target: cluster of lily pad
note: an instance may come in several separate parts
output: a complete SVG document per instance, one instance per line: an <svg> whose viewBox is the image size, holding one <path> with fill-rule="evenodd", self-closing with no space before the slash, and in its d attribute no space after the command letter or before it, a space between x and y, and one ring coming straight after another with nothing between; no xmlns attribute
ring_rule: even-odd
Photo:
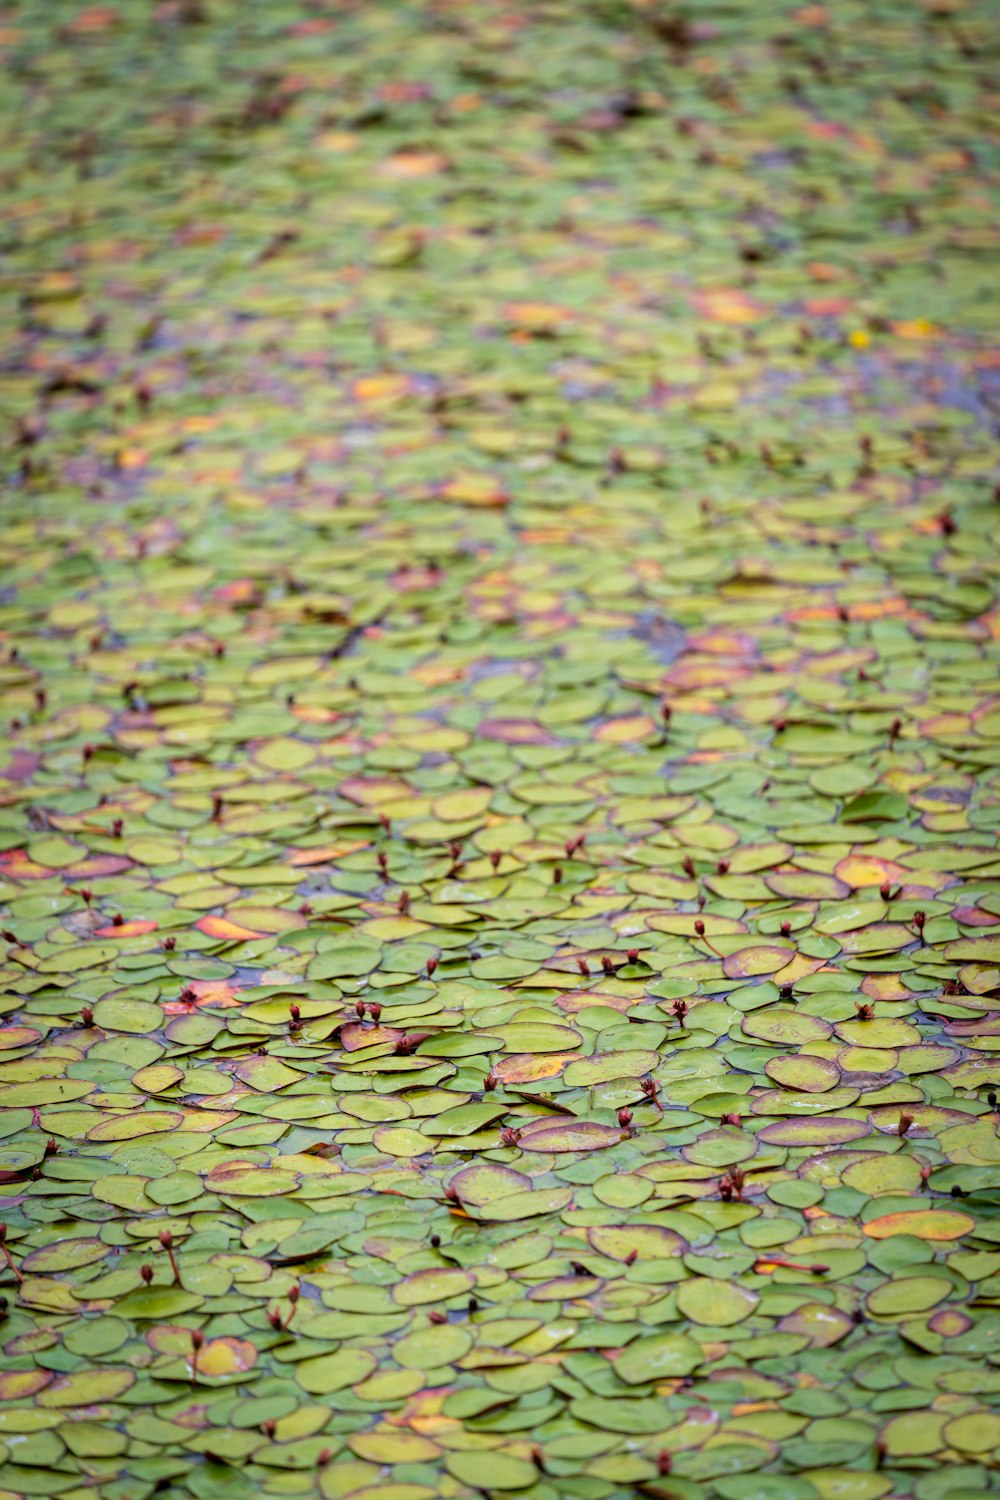
<svg viewBox="0 0 1000 1500"><path fill-rule="evenodd" d="M982 0L786 6L339 4L45 0L0 23L11 69L0 190L9 302L0 395L7 417L0 660L7 732L0 774L0 1348L0 1497L445 1500L513 1492L537 1500L971 1500L994 1490L1000 1449L1000 1062L1000 721L992 325L997 141L987 130L996 29Z"/></svg>

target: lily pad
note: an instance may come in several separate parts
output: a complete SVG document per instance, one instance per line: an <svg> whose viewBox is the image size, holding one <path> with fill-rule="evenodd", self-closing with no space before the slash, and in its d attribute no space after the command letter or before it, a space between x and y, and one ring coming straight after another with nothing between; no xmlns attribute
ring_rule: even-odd
<svg viewBox="0 0 1000 1500"><path fill-rule="evenodd" d="M681 1333L668 1332L638 1339L627 1347L614 1361L615 1374L628 1384L645 1384L689 1375L697 1369L703 1358L702 1350L695 1340Z"/></svg>

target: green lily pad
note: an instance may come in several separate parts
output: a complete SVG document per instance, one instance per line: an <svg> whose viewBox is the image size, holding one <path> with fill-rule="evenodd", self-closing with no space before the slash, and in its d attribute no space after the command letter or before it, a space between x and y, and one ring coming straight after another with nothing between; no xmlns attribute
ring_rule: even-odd
<svg viewBox="0 0 1000 1500"><path fill-rule="evenodd" d="M629 1384L642 1384L690 1375L703 1360L702 1350L695 1340L683 1334L668 1332L638 1339L628 1346L614 1361L615 1371L619 1378Z"/></svg>

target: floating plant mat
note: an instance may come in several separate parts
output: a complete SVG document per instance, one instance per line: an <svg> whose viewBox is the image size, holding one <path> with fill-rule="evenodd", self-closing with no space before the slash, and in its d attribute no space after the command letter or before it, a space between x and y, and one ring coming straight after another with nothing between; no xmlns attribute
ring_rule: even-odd
<svg viewBox="0 0 1000 1500"><path fill-rule="evenodd" d="M1000 1446L1000 717L996 535L996 23L984 0L809 5L517 4L23 0L3 13L4 498L0 782L0 1496L93 1500L432 1500L515 1494L547 1500L977 1500L994 1486Z"/></svg>

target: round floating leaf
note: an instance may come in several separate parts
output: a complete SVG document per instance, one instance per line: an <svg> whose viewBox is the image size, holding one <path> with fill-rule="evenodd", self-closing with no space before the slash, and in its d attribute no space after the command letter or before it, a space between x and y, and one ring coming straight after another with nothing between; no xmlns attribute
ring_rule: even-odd
<svg viewBox="0 0 1000 1500"><path fill-rule="evenodd" d="M461 1203L481 1206L491 1202L531 1188L531 1178L525 1174L496 1163L483 1162L473 1164L458 1171L450 1179L449 1186Z"/></svg>
<svg viewBox="0 0 1000 1500"><path fill-rule="evenodd" d="M755 1140L729 1127L728 1129L704 1131L693 1144L682 1148L682 1154L688 1160L705 1165L725 1167L747 1160L755 1155L756 1149Z"/></svg>
<svg viewBox="0 0 1000 1500"><path fill-rule="evenodd" d="M680 1313L694 1323L712 1326L730 1326L741 1322L753 1312L760 1300L756 1292L737 1283L704 1277L698 1277L681 1284L677 1290L677 1306Z"/></svg>
<svg viewBox="0 0 1000 1500"><path fill-rule="evenodd" d="M650 1197L654 1190L652 1183L632 1174L610 1174L593 1184L592 1190L598 1201L611 1207L625 1209L638 1207Z"/></svg>
<svg viewBox="0 0 1000 1500"><path fill-rule="evenodd" d="M570 1027L539 1023L513 1023L504 1027L502 1044L505 1051L516 1053L561 1053L575 1048L582 1040L580 1033Z"/></svg>
<svg viewBox="0 0 1000 1500"><path fill-rule="evenodd" d="M853 1331L855 1324L849 1314L838 1308L824 1303L803 1303L794 1311L781 1318L778 1325L781 1331L805 1335L813 1347L827 1348L841 1341Z"/></svg>
<svg viewBox="0 0 1000 1500"><path fill-rule="evenodd" d="M1000 1446L1000 1414L987 1411L975 1411L959 1416L948 1422L943 1431L944 1440L948 1446L963 1453L986 1454Z"/></svg>
<svg viewBox="0 0 1000 1500"><path fill-rule="evenodd" d="M634 1050L597 1053L570 1063L563 1074L563 1081L567 1087L591 1087L612 1079L623 1078L640 1078L653 1070L659 1062L658 1052Z"/></svg>
<svg viewBox="0 0 1000 1500"><path fill-rule="evenodd" d="M522 1151L557 1153L570 1152L587 1152L607 1148L621 1142L624 1130L590 1121L581 1121L573 1124L544 1123L523 1129L518 1143Z"/></svg>
<svg viewBox="0 0 1000 1500"><path fill-rule="evenodd" d="M100 1000L94 1008L94 1023L105 1030L139 1034L148 1034L163 1026L163 1013L158 1005L136 999L111 996Z"/></svg>
<svg viewBox="0 0 1000 1500"><path fill-rule="evenodd" d="M943 1209L915 1209L889 1213L870 1220L864 1226L864 1232L869 1238L882 1239L904 1234L920 1239L934 1241L950 1241L972 1232L975 1227L975 1221L969 1214Z"/></svg>
<svg viewBox="0 0 1000 1500"><path fill-rule="evenodd" d="M905 1458L926 1456L937 1452L942 1445L942 1431L946 1418L944 1413L925 1411L905 1413L892 1419L884 1426L880 1435L885 1451L890 1458L901 1457Z"/></svg>
<svg viewBox="0 0 1000 1500"><path fill-rule="evenodd" d="M817 1118L779 1120L762 1127L757 1136L768 1144L798 1147L821 1147L844 1143L857 1139L870 1133L870 1127L865 1121L843 1116L821 1116Z"/></svg>
<svg viewBox="0 0 1000 1500"><path fill-rule="evenodd" d="M591 1424L602 1432L619 1433L628 1435L659 1434L664 1431L665 1421L661 1404L644 1397L640 1400L628 1400L617 1397L613 1400L594 1396L584 1396L572 1400L570 1408L571 1414L580 1421ZM636 1383L641 1383L642 1375Z"/></svg>
<svg viewBox="0 0 1000 1500"><path fill-rule="evenodd" d="M701 1347L691 1338L683 1334L670 1332L637 1339L618 1355L614 1362L615 1374L628 1384L642 1384L686 1376L696 1370L703 1359Z"/></svg>
<svg viewBox="0 0 1000 1500"><path fill-rule="evenodd" d="M492 1069L499 1080L509 1086L538 1083L560 1077L566 1066L578 1056L577 1052L540 1054L526 1053L499 1058Z"/></svg>
<svg viewBox="0 0 1000 1500"><path fill-rule="evenodd" d="M304 1360L295 1367L295 1378L304 1391L311 1395L326 1396L360 1382L377 1367L377 1360L369 1350L360 1348L346 1348L339 1351Z"/></svg>
<svg viewBox="0 0 1000 1500"><path fill-rule="evenodd" d="M918 1191L921 1185L921 1165L913 1157L901 1155L879 1155L871 1154L847 1166L843 1173L843 1184L860 1192L876 1196L888 1194L908 1194Z"/></svg>
<svg viewBox="0 0 1000 1500"><path fill-rule="evenodd" d="M205 1299L201 1294L181 1287L165 1286L141 1286L116 1300L115 1310L122 1318L160 1320L177 1317L200 1307Z"/></svg>
<svg viewBox="0 0 1000 1500"><path fill-rule="evenodd" d="M809 1468L808 1478L823 1500L879 1500L893 1489L893 1481L888 1477L880 1474L842 1468Z"/></svg>
<svg viewBox="0 0 1000 1500"><path fill-rule="evenodd" d="M947 1297L951 1289L948 1283L932 1277L908 1276L886 1282L869 1293L866 1299L866 1308L875 1317L893 1317L916 1314L932 1308Z"/></svg>
<svg viewBox="0 0 1000 1500"><path fill-rule="evenodd" d="M427 1268L413 1273L402 1280L392 1289L392 1300L397 1304L404 1307L420 1306L452 1299L468 1292L475 1284L475 1276L470 1272L456 1268L452 1269Z"/></svg>
<svg viewBox="0 0 1000 1500"><path fill-rule="evenodd" d="M349 1440L350 1449L361 1458L383 1465L426 1463L440 1456L441 1450L436 1443L418 1433L382 1424L371 1432L353 1434Z"/></svg>
<svg viewBox="0 0 1000 1500"><path fill-rule="evenodd" d="M682 1255L688 1248L688 1243L681 1234L665 1226L645 1224L628 1225L593 1226L587 1230L587 1239L594 1250L612 1259L626 1261L633 1256L637 1259L665 1260Z"/></svg>
<svg viewBox="0 0 1000 1500"><path fill-rule="evenodd" d="M117 951L113 943L94 944L78 943L51 953L39 961L38 968L41 973L72 973L106 964L116 957Z"/></svg>
<svg viewBox="0 0 1000 1500"><path fill-rule="evenodd" d="M822 1093L834 1088L840 1080L840 1070L837 1063L827 1058L800 1054L795 1056L772 1058L766 1062L764 1070L767 1076L784 1088L809 1092Z"/></svg>
<svg viewBox="0 0 1000 1500"><path fill-rule="evenodd" d="M254 1344L248 1340L231 1337L222 1337L208 1341L198 1354L197 1366L198 1374L204 1377L221 1377L245 1374L254 1368L258 1358L258 1352Z"/></svg>
<svg viewBox="0 0 1000 1500"><path fill-rule="evenodd" d="M752 945L729 954L723 962L723 971L728 977L741 978L773 974L785 967L794 955L794 949L773 945Z"/></svg>
<svg viewBox="0 0 1000 1500"><path fill-rule="evenodd" d="M417 1330L396 1341L392 1348L392 1357L396 1363L406 1369L423 1370L442 1368L462 1358L473 1345L473 1336L469 1330L455 1325L433 1325Z"/></svg>
<svg viewBox="0 0 1000 1500"><path fill-rule="evenodd" d="M43 1369L0 1371L0 1402L19 1401L32 1398L55 1378L52 1372Z"/></svg>
<svg viewBox="0 0 1000 1500"><path fill-rule="evenodd" d="M414 1158L430 1152L433 1148L431 1140L419 1131L405 1127L390 1126L376 1130L373 1137L373 1142L377 1149L391 1156L407 1159Z"/></svg>
<svg viewBox="0 0 1000 1500"><path fill-rule="evenodd" d="M539 1474L536 1466L526 1459L496 1450L472 1451L446 1453L445 1465L449 1473L461 1483L485 1492L498 1491L504 1492L525 1489L535 1484Z"/></svg>
<svg viewBox="0 0 1000 1500"><path fill-rule="evenodd" d="M815 1500L819 1493L807 1478L772 1474L749 1474L716 1480L714 1488L721 1500Z"/></svg>
<svg viewBox="0 0 1000 1500"><path fill-rule="evenodd" d="M788 1093L781 1090L765 1091L755 1098L751 1107L754 1114L771 1114L801 1116L821 1115L827 1112L850 1107L860 1096L860 1089L844 1084L820 1094L806 1092Z"/></svg>
<svg viewBox="0 0 1000 1500"><path fill-rule="evenodd" d="M33 1397L42 1408L59 1408L92 1406L117 1399L132 1387L136 1379L134 1371L121 1369L92 1369L59 1376Z"/></svg>
<svg viewBox="0 0 1000 1500"><path fill-rule="evenodd" d="M870 1020L849 1020L838 1022L835 1028L838 1035L851 1045L872 1048L896 1048L909 1046L919 1043L921 1039L919 1030L910 1023L900 1020L874 1018Z"/></svg>
<svg viewBox="0 0 1000 1500"><path fill-rule="evenodd" d="M21 1260L21 1270L32 1275L71 1271L102 1259L110 1253L110 1247L95 1238L80 1237L61 1240L32 1251Z"/></svg>
<svg viewBox="0 0 1000 1500"><path fill-rule="evenodd" d="M820 1017L777 1007L745 1015L742 1022L742 1029L749 1036L775 1044L786 1046L800 1046L825 1039L831 1035L832 1026Z"/></svg>
<svg viewBox="0 0 1000 1500"><path fill-rule="evenodd" d="M537 1189L518 1192L505 1197L493 1199L476 1209L474 1215L477 1219L496 1223L511 1222L544 1214L560 1213L573 1202L573 1187L542 1187Z"/></svg>

